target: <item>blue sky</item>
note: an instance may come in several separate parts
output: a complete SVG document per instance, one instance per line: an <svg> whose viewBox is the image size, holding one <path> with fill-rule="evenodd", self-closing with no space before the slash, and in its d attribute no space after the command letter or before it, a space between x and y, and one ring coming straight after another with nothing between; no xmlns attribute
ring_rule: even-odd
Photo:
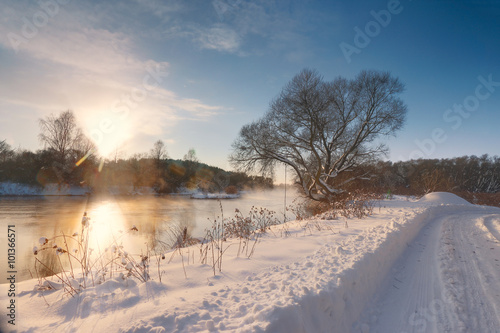
<svg viewBox="0 0 500 333"><path fill-rule="evenodd" d="M0 0L0 140L5 139L13 146L34 150L41 148L37 139L39 118L73 109L82 127L108 152L118 149L124 157L134 153L147 152L158 138L164 140L171 158L180 158L193 147L201 161L229 169L227 158L240 127L264 115L271 100L292 77L305 67L316 69L329 81L339 75L351 78L364 69L389 71L407 85L403 97L409 108L407 124L396 138L386 140L390 148L389 159L394 161L420 157L435 158L485 154L500 155L500 62L500 1L426 1L422 0L380 1L245 1L241 0L167 1L153 0L105 1L43 0L37 1ZM356 47L358 52L345 56L341 45ZM357 31L362 31L365 37L356 37Z"/></svg>

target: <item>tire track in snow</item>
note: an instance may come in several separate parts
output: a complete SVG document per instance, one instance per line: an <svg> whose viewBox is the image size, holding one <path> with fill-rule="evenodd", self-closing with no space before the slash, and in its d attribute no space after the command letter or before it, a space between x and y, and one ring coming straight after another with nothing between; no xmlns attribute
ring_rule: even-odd
<svg viewBox="0 0 500 333"><path fill-rule="evenodd" d="M485 225L485 220L490 219L484 214L470 213L457 215L455 220L449 219L444 222L444 234L449 240L443 258L443 273L445 277L447 296L455 305L456 315L461 319L462 325L456 327L456 332L498 332L500 325L500 266L495 265L500 250L500 246L489 241L492 235Z"/></svg>
<svg viewBox="0 0 500 333"><path fill-rule="evenodd" d="M355 331L372 332L497 332L500 325L500 298L493 295L500 295L500 263L494 260L493 256L500 254L500 246L487 239L491 234L477 226L475 222L493 212L499 212L493 208L457 206L457 210L451 214L447 210L431 219L398 260L388 275L385 283L361 316Z"/></svg>
<svg viewBox="0 0 500 333"><path fill-rule="evenodd" d="M493 214L495 215L490 215L485 217L483 220L483 224L491 235L492 242L496 243L500 243L500 215L498 214Z"/></svg>
<svg viewBox="0 0 500 333"><path fill-rule="evenodd" d="M439 292L441 283L438 273L438 260L436 255L438 248L440 228L442 224L432 221L427 224L410 244L400 258L393 267L380 291L375 297L375 301L371 308L362 315L363 320L370 323L370 332L427 332L436 331L436 324L442 315L441 310L444 305L443 298ZM438 304L436 300L441 300Z"/></svg>

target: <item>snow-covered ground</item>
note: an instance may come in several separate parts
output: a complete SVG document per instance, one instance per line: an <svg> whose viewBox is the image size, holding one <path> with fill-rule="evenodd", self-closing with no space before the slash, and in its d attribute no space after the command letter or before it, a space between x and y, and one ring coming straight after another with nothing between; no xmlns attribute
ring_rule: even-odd
<svg viewBox="0 0 500 333"><path fill-rule="evenodd" d="M65 184L60 185L55 183L51 183L47 184L43 187L29 186L31 185L9 182L0 182L0 196L84 196L90 193L91 191L88 187L72 186ZM117 186L113 186L108 189L108 193L112 195L153 195L157 193L150 187Z"/></svg>
<svg viewBox="0 0 500 333"><path fill-rule="evenodd" d="M83 196L88 194L92 191L88 187L70 186L66 184L59 185L57 184L46 184L43 188L24 184L9 182L0 182L0 196ZM182 188L178 194L179 195L187 195L194 199L235 199L241 197L241 194L210 193L204 193L197 189L191 189ZM113 186L107 189L107 192L112 195L155 195L157 194L153 188L149 187L119 186Z"/></svg>
<svg viewBox="0 0 500 333"><path fill-rule="evenodd" d="M226 242L227 250L223 256L222 271L214 276L211 264L200 264L199 246L183 249L169 263L170 253L161 265L164 272L161 283L154 273L157 268L151 267L152 280L143 283L130 279L113 278L93 287L89 287L73 298L62 290L40 291L37 279L16 284L16 326L7 325L6 313L8 284L0 285L2 329L7 332L12 329L23 332L302 332L495 332L500 325L500 208L474 206L449 193L431 193L417 202L401 197L382 201L372 216L361 220L350 219L294 221L274 227L256 244L254 256L237 255L239 242L235 240Z"/></svg>
<svg viewBox="0 0 500 333"><path fill-rule="evenodd" d="M241 197L241 195L239 194L216 193L196 193L189 196L193 199L236 199Z"/></svg>
<svg viewBox="0 0 500 333"><path fill-rule="evenodd" d="M42 188L23 184L8 182L0 182L0 196L4 195L5 196L81 196L86 195L89 191L89 189L85 187L81 187L71 186L65 184L61 185L55 184L46 184L46 186Z"/></svg>

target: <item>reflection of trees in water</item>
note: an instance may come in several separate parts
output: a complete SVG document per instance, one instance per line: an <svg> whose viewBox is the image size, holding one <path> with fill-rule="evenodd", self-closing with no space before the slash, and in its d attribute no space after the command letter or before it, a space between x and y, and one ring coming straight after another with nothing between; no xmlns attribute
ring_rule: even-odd
<svg viewBox="0 0 500 333"><path fill-rule="evenodd" d="M147 239L146 243L149 249L159 252L165 251L172 248L178 240L178 236L182 233L186 233L189 237L196 226L196 214L190 204L183 204L174 211L167 213L169 214L152 216L144 223L142 223L142 233Z"/></svg>

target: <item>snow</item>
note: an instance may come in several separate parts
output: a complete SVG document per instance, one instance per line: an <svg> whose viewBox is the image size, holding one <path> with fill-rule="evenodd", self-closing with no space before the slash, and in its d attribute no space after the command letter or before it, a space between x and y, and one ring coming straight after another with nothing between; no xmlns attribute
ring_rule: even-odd
<svg viewBox="0 0 500 333"><path fill-rule="evenodd" d="M125 186L110 186L107 190L107 192L111 195L140 195L138 196L145 195L156 195L157 193L154 189L150 187L138 186L137 187L133 186L129 186L123 185Z"/></svg>
<svg viewBox="0 0 500 333"><path fill-rule="evenodd" d="M83 196L89 193L89 189L85 187L71 186L64 184L60 185L52 183L47 184L42 188L34 186L23 184L8 182L0 182L0 196Z"/></svg>
<svg viewBox="0 0 500 333"><path fill-rule="evenodd" d="M40 195L41 191L39 188L23 184L14 183L10 182L0 182L0 195Z"/></svg>
<svg viewBox="0 0 500 333"><path fill-rule="evenodd" d="M494 225L493 221L500 221L500 210L492 207L462 206L451 205L434 209L425 226L388 273L377 294L361 316L360 322L370 325L370 332L497 332L500 325L500 266L499 225Z"/></svg>
<svg viewBox="0 0 500 333"><path fill-rule="evenodd" d="M61 282L54 279L39 285L37 279L17 283L16 303L17 307L16 328L19 332L66 332L70 331L93 332L293 332L492 332L500 326L500 242L500 209L474 206L449 193L431 193L417 201L400 197L380 202L373 215L362 220L346 219L327 220L319 218L302 221L293 221L274 227L261 237L252 256L237 255L239 240L228 240L220 273L213 274L212 266L199 261L199 245L166 254L168 259L161 261L162 281L155 275L156 267L151 267L152 280L145 283L118 275L98 285L88 287L73 298L64 292ZM0 295L7 295L8 284L1 284ZM12 329L3 318L1 329ZM70 283L79 289L79 282L74 280Z"/></svg>
<svg viewBox="0 0 500 333"><path fill-rule="evenodd" d="M437 204L450 205L471 205L469 202L462 198L461 198L454 194L445 192L434 192L425 195L418 201L421 203Z"/></svg>
<svg viewBox="0 0 500 333"><path fill-rule="evenodd" d="M190 195L191 199L236 199L241 197L241 195L239 194L235 194L217 193L197 193Z"/></svg>
<svg viewBox="0 0 500 333"><path fill-rule="evenodd" d="M86 187L70 186L66 184L60 184L51 183L47 184L43 187L32 186L24 184L8 182L0 182L0 196L84 196L90 193L90 189ZM149 195L156 195L157 193L153 188L149 187L119 186L112 186L107 189L107 192L111 195L130 195L134 196ZM191 189L182 188L178 194L179 195L188 195L195 199L233 199L240 198L241 194L211 193L203 193L196 189L189 190Z"/></svg>
<svg viewBox="0 0 500 333"><path fill-rule="evenodd" d="M0 196L84 196L90 193L91 191L88 187L72 186L66 184L61 184L51 183L47 184L43 187L32 186L25 184L6 182L0 182ZM157 195L153 188L149 187L119 186L112 186L106 191L112 195Z"/></svg>

